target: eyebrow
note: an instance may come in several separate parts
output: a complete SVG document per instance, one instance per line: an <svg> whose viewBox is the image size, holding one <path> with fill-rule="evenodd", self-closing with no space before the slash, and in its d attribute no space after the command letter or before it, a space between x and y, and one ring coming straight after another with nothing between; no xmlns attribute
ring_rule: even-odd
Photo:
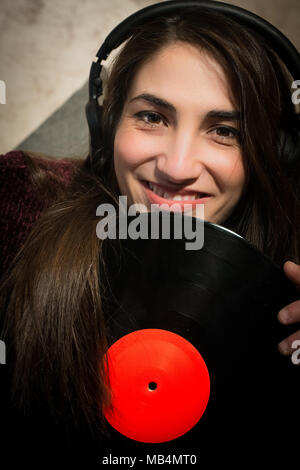
<svg viewBox="0 0 300 470"><path fill-rule="evenodd" d="M151 94L143 93L131 99L129 103L139 100L143 100L153 104L157 105L170 111L176 115L177 111L174 105L163 99ZM215 109L210 111L206 114L205 119L211 120L215 119L219 119L227 121L240 121L240 112L232 110L219 110Z"/></svg>

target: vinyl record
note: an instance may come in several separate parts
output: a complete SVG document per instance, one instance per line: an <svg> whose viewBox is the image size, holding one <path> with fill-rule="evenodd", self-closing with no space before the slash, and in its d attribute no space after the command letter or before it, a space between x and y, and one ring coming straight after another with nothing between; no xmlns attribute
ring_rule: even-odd
<svg viewBox="0 0 300 470"><path fill-rule="evenodd" d="M175 448L185 449L204 448L214 442L242 440L249 443L261 435L272 434L275 429L291 427L295 421L292 416L298 408L297 394L299 379L298 370L288 357L284 357L277 351L277 344L297 329L296 325L284 326L278 322L277 313L282 307L299 298L298 290L284 275L283 270L240 236L217 225L192 218L195 230L200 223L204 229L204 244L199 250L186 250L186 237L178 239L171 230L169 239L164 239L161 231L158 239L151 239L151 213L142 213L140 218L148 220L148 238L106 239L103 244L103 254L106 260L105 309L111 344L134 331L145 329L161 329L177 334L193 345L204 359L210 376L210 397L204 414L192 429L169 443L168 449ZM117 442L118 448L130 446L130 440L111 429L112 442ZM171 223L175 217L175 213L169 213ZM136 218L131 216L128 223Z"/></svg>

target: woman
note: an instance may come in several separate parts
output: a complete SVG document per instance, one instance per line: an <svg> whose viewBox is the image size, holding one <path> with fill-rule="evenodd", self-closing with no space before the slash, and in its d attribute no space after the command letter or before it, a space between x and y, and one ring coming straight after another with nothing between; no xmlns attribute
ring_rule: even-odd
<svg viewBox="0 0 300 470"><path fill-rule="evenodd" d="M104 100L102 156L106 157L105 167L101 167L99 161L92 165L90 158L74 164L72 181L56 194L38 159L24 154L36 196L43 199L46 189L48 206L34 225L26 241L3 277L1 292L1 337L7 344L7 365L11 364L11 392L18 409L31 415L47 408L53 420L71 430L76 425L105 433L105 424L102 411L110 402L110 391L106 379L103 357L110 342L103 305L106 291L102 288L105 271L101 240L96 237L96 209L100 203L110 202L117 205L119 194L128 195L128 203L142 202L149 208L157 193L169 199L183 190L194 192L205 205L205 219L235 230L285 269L286 275L300 287L299 246L299 161L291 164L279 160L278 137L280 127L291 129L296 127L296 117L290 94L290 78L273 52L258 37L220 14L186 9L181 15L153 20L136 29L116 59L106 86ZM299 321L300 300L286 307L289 317L279 313L279 320L288 323ZM279 347L284 354L291 354L291 342L300 337L298 331Z"/></svg>

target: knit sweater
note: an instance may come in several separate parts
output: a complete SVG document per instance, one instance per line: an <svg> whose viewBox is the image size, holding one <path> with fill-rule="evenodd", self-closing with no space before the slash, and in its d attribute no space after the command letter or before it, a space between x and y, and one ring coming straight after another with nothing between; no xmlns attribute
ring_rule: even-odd
<svg viewBox="0 0 300 470"><path fill-rule="evenodd" d="M24 244L35 222L49 205L50 200L43 199L38 195L30 178L30 174L22 151L11 151L4 155L0 155L0 265L1 267L0 276L4 273L18 251ZM46 165L49 170L44 170L53 176L54 176L59 184L68 185L70 182L74 167L70 161L64 160L55 160L45 159Z"/></svg>

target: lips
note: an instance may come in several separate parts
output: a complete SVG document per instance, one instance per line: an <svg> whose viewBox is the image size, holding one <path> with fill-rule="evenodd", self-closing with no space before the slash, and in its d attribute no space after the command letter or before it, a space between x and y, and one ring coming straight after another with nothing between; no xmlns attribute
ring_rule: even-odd
<svg viewBox="0 0 300 470"><path fill-rule="evenodd" d="M182 211L185 205L188 205L193 207L199 204L205 204L208 200L212 196L206 193L203 193L200 198L192 200L180 200L166 199L160 196L150 189L148 185L148 181L142 180L141 183L150 202L154 204L166 204L170 206L175 205L179 206ZM185 195L194 195L196 191L171 191L169 189L161 187L167 192L171 194L173 192L174 196L177 194L184 196ZM179 209L174 208L175 211Z"/></svg>
<svg viewBox="0 0 300 470"><path fill-rule="evenodd" d="M208 196L208 194L206 193L201 193L195 190L188 190L184 189L178 190L164 186L160 185L161 184L151 182L146 180L142 180L142 183L148 187L149 187L152 192L154 190L149 186L156 186L164 192L167 193L173 197L176 195L179 195L183 197L188 196L201 195L201 197Z"/></svg>

